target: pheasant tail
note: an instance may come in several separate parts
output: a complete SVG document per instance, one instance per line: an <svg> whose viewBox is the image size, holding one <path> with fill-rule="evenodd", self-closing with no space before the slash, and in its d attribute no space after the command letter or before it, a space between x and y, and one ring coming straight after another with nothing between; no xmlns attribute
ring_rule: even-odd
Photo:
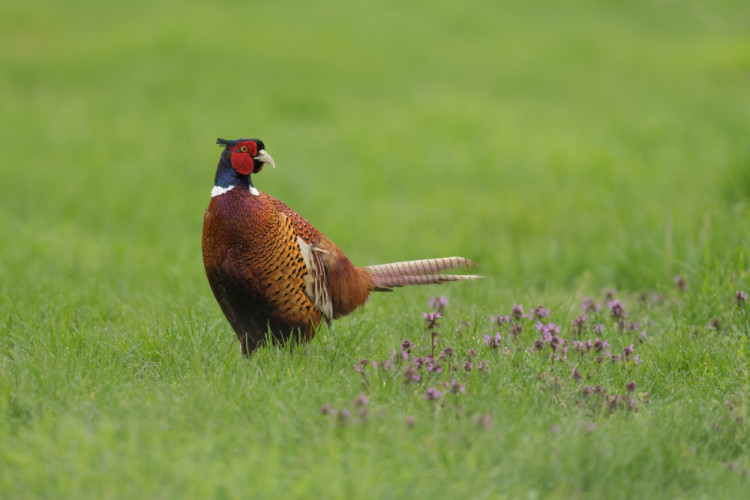
<svg viewBox="0 0 750 500"><path fill-rule="evenodd" d="M362 268L368 272L374 285L374 290L383 291L388 291L392 288L409 285L434 284L455 281L462 281L478 279L484 277L479 275L461 275L447 274L443 272L455 269L467 268L476 266L475 262L462 257L440 258L408 261L369 266Z"/></svg>

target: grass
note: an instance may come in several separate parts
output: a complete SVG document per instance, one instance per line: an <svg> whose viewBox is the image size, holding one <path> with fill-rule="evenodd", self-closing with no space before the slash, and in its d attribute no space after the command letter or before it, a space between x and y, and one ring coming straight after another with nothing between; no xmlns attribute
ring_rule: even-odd
<svg viewBox="0 0 750 500"><path fill-rule="evenodd" d="M256 4L191 2L26 2L0 6L0 101L3 173L0 191L0 497L38 498L368 497L583 498L681 497L742 498L750 491L748 448L748 307L735 300L735 291L750 291L747 224L750 199L747 84L750 77L749 11L743 2L549 2L515 6L494 2L338 2ZM207 285L200 259L200 228L218 156L215 137L259 136L279 166L256 177L256 186L291 204L361 264L458 254L480 261L484 281L376 295L365 309L339 321L302 349L263 348L246 362ZM421 314L437 294L450 298L438 328L436 354L450 345L456 360L405 385L406 360L384 372L382 365L407 338L416 345L410 358L425 356L432 346ZM542 303L568 343L568 359L556 361L548 341L536 350L536 319L524 319L518 337L489 320L521 303L528 310ZM607 339L614 358L632 343L635 353L618 362L600 353L576 353L572 341ZM614 288L637 329L619 328L600 290ZM579 336L571 327L585 296L602 304ZM483 341L498 330L503 338L494 350ZM424 399L430 386L443 393L436 401ZM688 289L679 291L674 276L684 275ZM380 363L357 372L362 359ZM466 391L451 394L451 379ZM472 371L463 369L472 348Z"/></svg>

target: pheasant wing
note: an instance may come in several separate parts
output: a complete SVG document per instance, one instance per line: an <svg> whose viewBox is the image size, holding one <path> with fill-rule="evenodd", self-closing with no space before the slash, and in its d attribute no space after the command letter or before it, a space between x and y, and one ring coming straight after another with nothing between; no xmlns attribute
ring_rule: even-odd
<svg viewBox="0 0 750 500"><path fill-rule="evenodd" d="M308 243L298 236L297 240L305 265L307 271L304 277L306 293L322 313L329 325L333 314L333 308L327 281L326 272L326 268L323 257L326 252L319 248L313 243Z"/></svg>

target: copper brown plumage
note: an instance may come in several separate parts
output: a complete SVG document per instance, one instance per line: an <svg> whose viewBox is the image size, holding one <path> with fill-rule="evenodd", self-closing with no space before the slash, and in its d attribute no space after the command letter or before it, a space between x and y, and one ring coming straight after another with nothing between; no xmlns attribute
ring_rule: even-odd
<svg viewBox="0 0 750 500"><path fill-rule="evenodd" d="M296 335L302 340L312 339L319 324L348 314L364 304L372 291L386 291L399 286L475 279L479 276L443 274L446 270L474 266L472 261L459 257L413 261L363 267L356 267L338 247L301 216L284 203L256 189L252 183L251 174L260 172L265 164L274 165L262 141L255 139L242 139L230 141L220 139L216 142L225 147L218 165L211 200L204 217L202 250L205 268L210 286L224 314L240 340L243 353L247 355L260 345L268 336L280 342Z"/></svg>

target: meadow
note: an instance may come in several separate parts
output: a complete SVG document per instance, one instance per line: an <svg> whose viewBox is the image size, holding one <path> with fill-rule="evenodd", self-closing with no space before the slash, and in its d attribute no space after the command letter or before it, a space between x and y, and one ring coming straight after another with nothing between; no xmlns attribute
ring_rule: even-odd
<svg viewBox="0 0 750 500"><path fill-rule="evenodd" d="M750 290L750 8L741 1L518 2L450 1L121 2L31 0L0 5L0 498L517 498L744 498L750 496L750 354L747 294ZM201 226L220 152L215 138L261 137L278 165L255 176L254 185L288 203L340 246L359 265L459 254L480 262L481 281L376 293L365 308L337 321L304 347L264 347L246 360L208 287L201 259Z"/></svg>

